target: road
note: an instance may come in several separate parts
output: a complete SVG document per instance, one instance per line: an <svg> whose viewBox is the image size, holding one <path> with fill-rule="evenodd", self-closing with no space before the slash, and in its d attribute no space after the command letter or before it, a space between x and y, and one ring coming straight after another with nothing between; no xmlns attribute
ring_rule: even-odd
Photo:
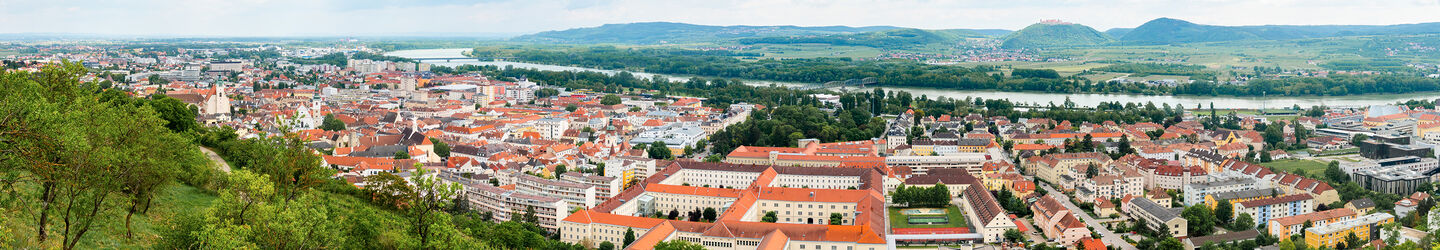
<svg viewBox="0 0 1440 250"><path fill-rule="evenodd" d="M211 161L216 163L221 170L227 173L231 172L231 169L227 162L216 153L208 148L201 146L203 147L199 147L202 152L204 152Z"/></svg>
<svg viewBox="0 0 1440 250"><path fill-rule="evenodd" d="M1129 250L1136 250L1137 248L1127 242L1119 235L1109 230L1103 225L1099 224L1095 218L1093 218L1071 202L1071 198L1061 192L1055 190L1046 184L1039 185L1047 191L1049 195L1055 196L1060 202L1083 222L1090 227L1099 232L1102 236L1102 241L1108 246L1118 246L1122 249Z"/></svg>

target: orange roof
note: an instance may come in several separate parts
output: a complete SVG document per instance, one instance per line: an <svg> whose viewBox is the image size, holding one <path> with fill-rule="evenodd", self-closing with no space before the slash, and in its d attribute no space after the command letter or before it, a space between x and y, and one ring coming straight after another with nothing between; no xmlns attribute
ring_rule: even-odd
<svg viewBox="0 0 1440 250"><path fill-rule="evenodd" d="M826 202L857 202L872 195L879 195L871 190L851 190L827 189L791 188L779 187L763 188L759 193L759 199L766 200L801 201Z"/></svg>
<svg viewBox="0 0 1440 250"><path fill-rule="evenodd" d="M651 184L646 186L645 187L645 191L650 192L690 195L716 197L738 198L743 190L690 186L671 185L659 184Z"/></svg>

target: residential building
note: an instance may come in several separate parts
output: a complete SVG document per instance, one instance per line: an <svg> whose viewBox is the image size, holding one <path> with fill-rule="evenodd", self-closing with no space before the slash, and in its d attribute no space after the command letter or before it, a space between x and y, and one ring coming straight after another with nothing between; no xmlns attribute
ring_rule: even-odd
<svg viewBox="0 0 1440 250"><path fill-rule="evenodd" d="M1314 199L1308 194L1301 193L1270 198L1261 199L1235 203L1233 210L1235 213L1232 218L1238 218L1240 214L1245 213L1257 222L1268 221L1272 218L1277 218L1312 213L1314 208Z"/></svg>
<svg viewBox="0 0 1440 250"><path fill-rule="evenodd" d="M1386 224L1394 222L1394 215L1387 213L1375 213L1359 216L1353 219L1340 221L1327 224L1323 226L1314 226L1305 230L1305 241L1307 246L1322 248L1334 248L1338 244L1345 242L1346 238L1352 234L1360 238L1362 242L1368 242L1377 239L1379 235L1378 231L1380 226Z"/></svg>
<svg viewBox="0 0 1440 250"><path fill-rule="evenodd" d="M1153 201L1143 198L1133 198L1125 206L1123 210L1135 219L1152 229L1157 230L1167 230L1172 237L1183 238L1187 236L1187 221L1179 216L1179 212L1175 209L1163 207Z"/></svg>
<svg viewBox="0 0 1440 250"><path fill-rule="evenodd" d="M1304 223L1310 223L1311 227L1327 225L1335 222L1353 219L1357 215L1357 211L1347 208L1337 208L1329 210L1291 216L1274 218L1266 222L1267 233L1281 238L1285 238L1291 235L1303 234Z"/></svg>

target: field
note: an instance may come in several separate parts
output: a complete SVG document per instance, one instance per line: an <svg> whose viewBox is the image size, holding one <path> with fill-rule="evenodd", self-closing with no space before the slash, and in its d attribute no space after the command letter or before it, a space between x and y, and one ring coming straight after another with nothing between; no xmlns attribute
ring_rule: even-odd
<svg viewBox="0 0 1440 250"><path fill-rule="evenodd" d="M166 185L157 193L151 209L148 214L134 214L132 225L135 235L134 239L125 239L126 230L123 221L125 214L122 209L112 210L105 214L112 220L96 225L86 234L76 248L83 249L133 249L148 248L159 239L159 231L167 226L167 220L190 214L202 214L217 197L200 189L182 184L174 183ZM0 219L0 228L9 228L12 237L5 241L0 241L0 248L12 249L19 246L35 246L35 224L38 214L32 209L23 209L28 204L21 204L22 209L13 214L5 214L14 218ZM52 226L51 233L52 238L46 243L53 243L55 248L59 248L61 228ZM6 230L0 230L0 239L6 239ZM125 201L120 199L112 199L117 203ZM29 204L38 206L37 202Z"/></svg>
<svg viewBox="0 0 1440 250"><path fill-rule="evenodd" d="M1300 160L1288 159L1286 160L1281 160L1265 163L1261 163L1262 166L1268 167L1274 170L1281 170L1293 173L1297 170L1302 170L1308 175L1318 174L1322 173L1329 164L1311 160Z"/></svg>
<svg viewBox="0 0 1440 250"><path fill-rule="evenodd" d="M909 224L909 216L901 213L902 208L889 208L888 210L890 225L893 228L939 228L962 227L969 227L964 217L957 206L950 206L946 208L946 217L949 223L944 224L916 225ZM917 215L917 217L926 217L926 215ZM932 218L934 215L930 215Z"/></svg>

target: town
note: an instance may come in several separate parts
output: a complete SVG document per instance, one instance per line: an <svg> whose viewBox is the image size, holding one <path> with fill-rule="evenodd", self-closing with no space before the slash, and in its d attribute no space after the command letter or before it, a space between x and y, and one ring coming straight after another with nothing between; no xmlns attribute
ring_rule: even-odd
<svg viewBox="0 0 1440 250"><path fill-rule="evenodd" d="M630 87L581 88L500 68L436 65L441 62L390 56L361 44L325 47L272 46L193 49L120 49L103 46L53 46L50 53L4 58L7 70L38 73L59 64L78 63L91 70L79 80L100 83L131 96L183 103L198 126L234 141L293 138L335 179L383 206L405 207L419 201L395 198L396 192L431 182L458 187L452 198L457 207L494 223L513 222L536 227L539 235L588 249L653 249L688 243L709 249L890 249L927 246L966 249L1422 249L1435 239L1440 220L1432 195L1440 176L1435 147L1440 144L1440 113L1429 100L1362 106L1244 110L1114 103L1119 108L1151 113L1137 119L1080 118L1048 111L1085 110L1072 104L1017 108L997 104L998 100L936 100L883 90L850 92L772 89L797 94L798 102L773 102L743 97L727 98ZM798 129L774 135L751 124L780 119L849 123L857 134L820 138ZM207 152L216 151L237 170L245 166L234 161L245 152L232 144L200 142ZM937 111L928 105L947 101L968 107ZM1082 113L1120 113L1096 106ZM793 111L798 104L813 111Z"/></svg>

